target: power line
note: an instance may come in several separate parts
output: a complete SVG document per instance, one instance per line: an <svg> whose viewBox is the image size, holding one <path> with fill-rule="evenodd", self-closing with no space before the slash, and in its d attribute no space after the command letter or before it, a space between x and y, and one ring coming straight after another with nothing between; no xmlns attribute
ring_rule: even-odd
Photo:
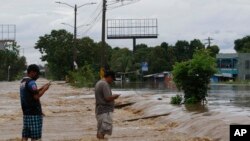
<svg viewBox="0 0 250 141"><path fill-rule="evenodd" d="M93 17L91 20L89 20L88 24L90 25L84 32L83 30L83 35L86 35L100 20L100 16L103 10L102 6L103 6L101 2L100 2L97 7L88 18ZM111 10L121 7L136 3L137 2L141 1L139 0L113 0L111 1L107 1L106 8L107 6L107 10ZM121 5L116 5L119 4ZM115 5L117 6L112 6ZM100 12L97 12L98 11ZM97 16L94 16L95 15Z"/></svg>
<svg viewBox="0 0 250 141"><path fill-rule="evenodd" d="M129 5L139 2L141 0L121 0L120 2L116 2L121 4L120 5L109 7L108 6L108 10L112 10L118 8ZM128 3L123 3L126 2ZM114 4L116 4L115 2Z"/></svg>
<svg viewBox="0 0 250 141"><path fill-rule="evenodd" d="M101 17L102 9L95 18L92 18L94 19L90 22L90 26L83 32L83 35L86 35L96 24L97 23L100 21Z"/></svg>

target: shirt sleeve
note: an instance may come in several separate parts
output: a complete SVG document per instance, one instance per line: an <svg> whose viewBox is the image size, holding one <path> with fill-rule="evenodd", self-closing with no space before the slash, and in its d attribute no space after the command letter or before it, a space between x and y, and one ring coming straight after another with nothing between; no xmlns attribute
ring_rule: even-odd
<svg viewBox="0 0 250 141"><path fill-rule="evenodd" d="M39 93L38 90L36 83L33 81L32 81L28 84L28 88L31 93L34 94L34 95Z"/></svg>
<svg viewBox="0 0 250 141"><path fill-rule="evenodd" d="M112 93L109 85L108 84L104 84L103 87L103 94L105 99L108 97L112 96Z"/></svg>

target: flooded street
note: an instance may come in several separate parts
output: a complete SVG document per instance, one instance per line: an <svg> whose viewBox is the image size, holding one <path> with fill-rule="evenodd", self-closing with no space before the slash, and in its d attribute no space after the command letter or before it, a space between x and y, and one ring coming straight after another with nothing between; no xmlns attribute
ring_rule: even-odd
<svg viewBox="0 0 250 141"><path fill-rule="evenodd" d="M208 98L208 104L204 106L174 106L170 104L170 98L177 94L183 94L173 88L167 89L163 87L159 88L148 85L148 87L139 84L135 87L130 87L123 88L116 86L112 93L122 94L121 98L116 103L116 105L130 103L135 104L114 110L114 131L112 136L107 138L110 141L198 141L229 141L229 124L250 124L250 106L249 102L250 98L249 93L250 87L241 85L236 86L230 85L211 85ZM96 127L96 123L94 111L95 103L93 89L88 89L84 88L80 89L73 88L62 82L53 82L53 84L45 96L41 98L43 110L46 116L44 117L43 140L48 141L95 141ZM0 82L0 141L19 141L21 136L22 122L22 115L19 96L19 82ZM42 79L38 81L38 86L45 84L48 80ZM151 117L153 118L139 119L143 117ZM137 118L140 120L132 120Z"/></svg>

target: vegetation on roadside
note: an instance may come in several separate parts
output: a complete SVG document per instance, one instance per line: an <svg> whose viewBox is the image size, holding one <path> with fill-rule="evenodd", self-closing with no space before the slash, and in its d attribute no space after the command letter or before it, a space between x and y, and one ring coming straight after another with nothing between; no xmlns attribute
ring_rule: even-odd
<svg viewBox="0 0 250 141"><path fill-rule="evenodd" d="M180 105L183 99L180 95L176 95L176 96L171 97L171 102L169 103L176 105Z"/></svg>
<svg viewBox="0 0 250 141"><path fill-rule="evenodd" d="M215 73L217 72L216 67L216 63L215 58L211 57L211 52L208 50L203 49L201 50L197 50L191 60L179 63L177 63L174 67L173 71L174 81L175 82L178 89L184 91L184 102L188 104L194 104L205 100L207 95L208 85L210 81L211 76Z"/></svg>
<svg viewBox="0 0 250 141"><path fill-rule="evenodd" d="M101 55L105 53L106 55L106 60L111 69L117 72L125 73L132 72L129 77L133 78L133 80L141 80L141 66L142 62L147 62L149 67L148 72L143 72L144 75L166 71L173 71L173 65L177 62L188 61L186 60L192 59L193 54L196 49L204 49L205 45L199 40L195 39L189 42L183 40L177 41L175 45L170 45L164 41L161 45L150 47L145 44L141 44L137 45L134 52L125 47L123 48L118 47L112 48L107 43L104 51L100 42L96 42L88 37L86 37L77 39L76 45L77 51L76 63L80 69L86 65L90 65L95 74L98 74L101 61ZM36 44L35 48L41 52L42 56L42 61L46 61L49 72L50 76L55 80L60 80L65 79L65 76L68 76L73 69L73 47L74 49L73 35L65 30L52 30L51 33L45 35L40 37ZM215 50L217 54L219 48Z"/></svg>
<svg viewBox="0 0 250 141"><path fill-rule="evenodd" d="M8 79L11 81L19 79L23 77L23 74L26 68L26 59L24 56L20 56L19 53L19 48L20 48L15 42L14 44L10 44L6 49L0 50L0 81L7 81Z"/></svg>
<svg viewBox="0 0 250 141"><path fill-rule="evenodd" d="M250 53L250 36L246 36L241 39L239 39L235 40L234 45L235 43L234 49L235 49L237 53Z"/></svg>
<svg viewBox="0 0 250 141"><path fill-rule="evenodd" d="M69 72L68 80L71 85L77 87L87 87L89 88L94 86L94 83L97 78L97 76L96 76L94 71L90 65L86 65L76 70L72 71Z"/></svg>

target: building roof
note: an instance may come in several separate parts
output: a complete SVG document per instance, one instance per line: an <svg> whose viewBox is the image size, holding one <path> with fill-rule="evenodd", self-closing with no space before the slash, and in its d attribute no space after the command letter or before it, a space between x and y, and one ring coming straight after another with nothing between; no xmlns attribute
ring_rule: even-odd
<svg viewBox="0 0 250 141"><path fill-rule="evenodd" d="M226 58L224 59L231 58L238 58L239 55L236 53L219 53L221 54L217 54L216 57L217 58Z"/></svg>

